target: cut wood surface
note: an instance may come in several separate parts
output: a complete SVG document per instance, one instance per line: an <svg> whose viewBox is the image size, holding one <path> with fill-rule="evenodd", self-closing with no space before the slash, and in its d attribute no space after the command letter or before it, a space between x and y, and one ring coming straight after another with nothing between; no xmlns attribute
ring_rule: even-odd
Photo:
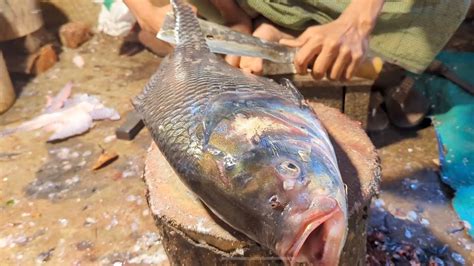
<svg viewBox="0 0 474 266"><path fill-rule="evenodd" d="M280 263L271 252L233 230L213 216L180 180L154 143L149 150L146 162L144 178L148 189L148 202L152 213L163 236L163 242L171 263L175 265L272 265ZM341 265L365 265L367 210L371 199L378 191L380 172L377 153L370 140L357 122L352 121L338 110L316 103L311 103L313 108L326 128L333 142L342 176L344 181L347 185L349 212L349 232L346 244L341 259Z"/></svg>
<svg viewBox="0 0 474 266"><path fill-rule="evenodd" d="M36 31L43 26L43 22L41 10L38 1L34 0L0 0L0 41L12 40L26 35Z"/></svg>

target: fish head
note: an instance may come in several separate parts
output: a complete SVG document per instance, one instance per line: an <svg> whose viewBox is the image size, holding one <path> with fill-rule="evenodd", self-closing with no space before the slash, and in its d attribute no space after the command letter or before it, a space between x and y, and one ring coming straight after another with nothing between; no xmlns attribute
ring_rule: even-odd
<svg viewBox="0 0 474 266"><path fill-rule="evenodd" d="M283 261L290 265L299 262L308 262L313 265L336 265L345 242L347 226L347 210L345 190L329 139L323 132L318 132L320 126L306 121L308 114L297 114L302 111L297 109L292 112L283 112L273 113L253 111L234 115L231 119L222 121L214 130L209 143L213 147L219 173L222 190L217 189L211 193L217 196L223 190L226 195L218 198L219 203L213 206L223 206L215 213L221 213L227 222L261 244L273 249Z"/></svg>

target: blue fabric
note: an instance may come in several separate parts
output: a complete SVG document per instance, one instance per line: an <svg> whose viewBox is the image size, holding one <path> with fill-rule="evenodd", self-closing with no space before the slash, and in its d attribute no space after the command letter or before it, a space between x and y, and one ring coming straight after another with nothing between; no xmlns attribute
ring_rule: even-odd
<svg viewBox="0 0 474 266"><path fill-rule="evenodd" d="M471 226L470 235L474 237L474 95L465 91L446 79L428 74L425 74L416 76L416 88L422 91L430 101L432 106L431 115L438 139L442 180L456 191L453 201L453 206L461 219L470 223ZM474 53L456 52L444 52L436 57L462 78L474 85Z"/></svg>

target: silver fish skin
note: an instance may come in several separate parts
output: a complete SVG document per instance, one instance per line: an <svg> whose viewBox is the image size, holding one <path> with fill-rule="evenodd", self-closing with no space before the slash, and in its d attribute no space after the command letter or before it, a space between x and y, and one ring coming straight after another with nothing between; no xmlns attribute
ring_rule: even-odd
<svg viewBox="0 0 474 266"><path fill-rule="evenodd" d="M190 8L181 0L171 0L176 20L176 46L174 52L163 60L157 72L153 75L143 91L134 101L135 108L141 115L155 142L183 182L222 220L258 243L272 250L287 264L293 265L300 262L307 262L312 265L337 265L347 235L347 209L346 196L333 147L325 130L313 111L306 104L298 90L288 81L279 84L269 79L246 73L229 65L221 58L210 52L195 16Z"/></svg>

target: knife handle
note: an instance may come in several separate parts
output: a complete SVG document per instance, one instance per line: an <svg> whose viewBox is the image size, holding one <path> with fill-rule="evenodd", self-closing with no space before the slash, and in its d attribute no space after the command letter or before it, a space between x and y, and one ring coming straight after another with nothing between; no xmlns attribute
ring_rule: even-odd
<svg viewBox="0 0 474 266"><path fill-rule="evenodd" d="M382 70L384 62L383 61L380 57L370 57L372 58L367 58L363 61L361 63L358 69L355 71L354 76L371 80L375 80L378 76Z"/></svg>
<svg viewBox="0 0 474 266"><path fill-rule="evenodd" d="M361 62L359 66L356 70L353 76L355 77L367 79L371 80L375 80L377 78L381 71L383 67L384 62L383 61L380 57L367 57ZM308 71L312 71L313 65L309 63L308 67Z"/></svg>

